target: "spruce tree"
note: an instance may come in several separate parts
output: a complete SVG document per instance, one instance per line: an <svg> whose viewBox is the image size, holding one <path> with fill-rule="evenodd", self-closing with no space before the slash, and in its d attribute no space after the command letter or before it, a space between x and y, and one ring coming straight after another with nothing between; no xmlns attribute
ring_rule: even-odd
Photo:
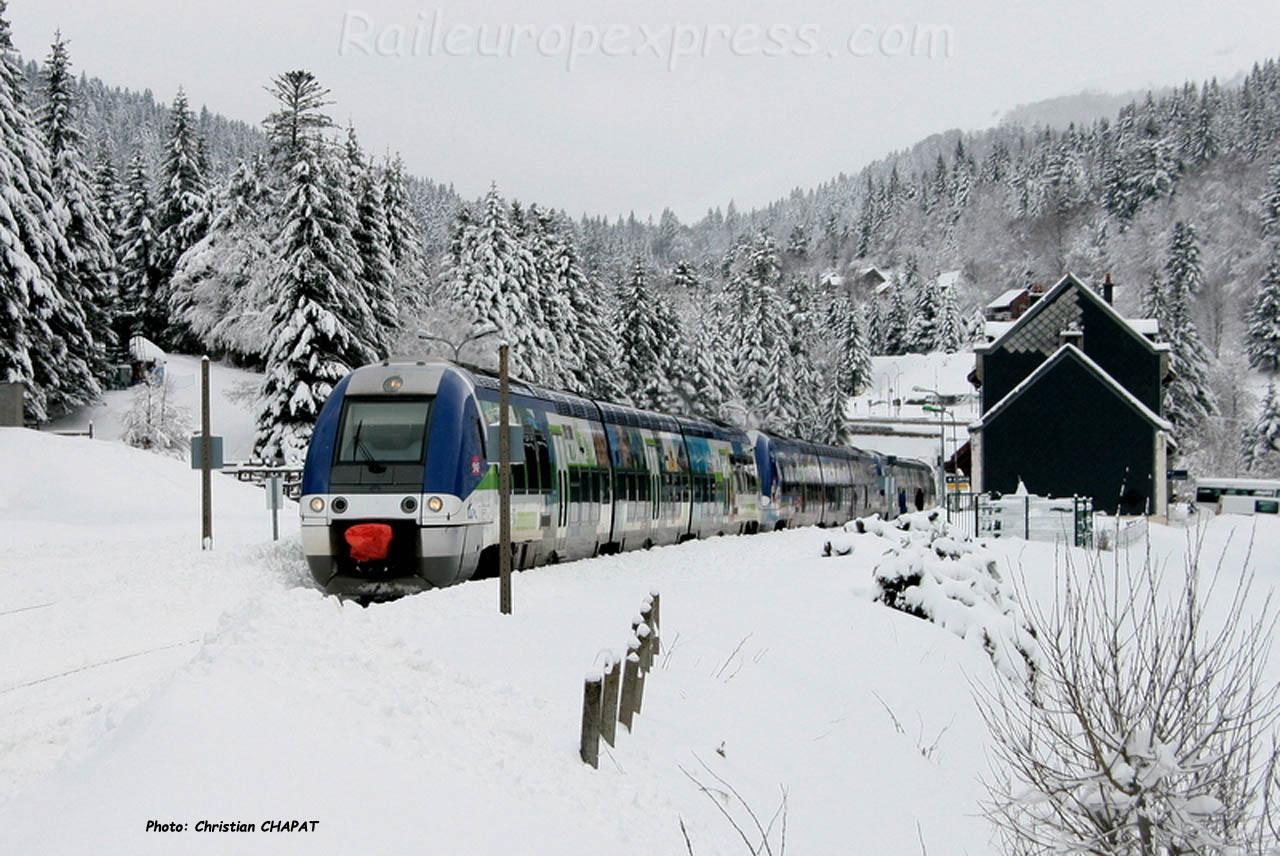
<svg viewBox="0 0 1280 856"><path fill-rule="evenodd" d="M120 245L117 251L121 300L121 311L117 317L116 325L118 338L127 345L131 335L141 335L159 343L166 327L168 314L163 292L164 275L159 265L158 236L155 227L148 177L142 151L137 150L130 162L126 181Z"/></svg>
<svg viewBox="0 0 1280 856"><path fill-rule="evenodd" d="M1263 237L1272 241L1280 241L1280 154L1276 155L1267 173L1267 185L1261 200L1261 217Z"/></svg>
<svg viewBox="0 0 1280 856"><path fill-rule="evenodd" d="M1198 252L1194 243L1194 232L1180 223L1175 231L1165 269L1167 279L1163 288L1156 292L1156 317L1159 321L1165 338L1172 348L1172 367L1174 378L1167 391L1164 404L1164 415L1173 422L1180 438L1185 440L1201 430L1209 417L1218 411L1208 380L1209 355L1200 338L1191 314L1191 288L1199 283Z"/></svg>
<svg viewBox="0 0 1280 856"><path fill-rule="evenodd" d="M1247 313L1246 349L1250 365L1273 374L1280 370L1280 248L1273 244L1270 259L1260 287Z"/></svg>
<svg viewBox="0 0 1280 856"><path fill-rule="evenodd" d="M26 418L43 421L94 398L98 390L86 358L93 343L85 324L84 308L59 289L59 272L71 257L65 238L67 211L56 201L47 147L27 108L24 75L15 58L4 3L0 0L0 186L5 187L5 204L0 207L0 331L0 379L25 385Z"/></svg>
<svg viewBox="0 0 1280 856"><path fill-rule="evenodd" d="M656 301L648 285L648 274L642 258L635 256L630 273L618 290L619 315L618 320L621 380L624 393L629 401L638 407L646 408L654 406L652 394L656 386L655 377L666 370L661 361L666 345L659 341L659 320L655 311Z"/></svg>
<svg viewBox="0 0 1280 856"><path fill-rule="evenodd" d="M79 377L75 383L91 397L97 394L97 381L108 377L108 352L114 349L114 337L111 324L116 302L115 259L108 230L99 213L92 177L83 155L83 138L75 121L74 84L66 42L58 34L43 70L45 102L37 118L48 149L54 191L66 214L64 226L67 253L59 255L56 267L58 290L83 316L83 328L77 317L66 339L75 366L86 366L96 380Z"/></svg>
<svg viewBox="0 0 1280 856"><path fill-rule="evenodd" d="M264 408L258 419L255 454L266 459L302 460L318 413L335 385L354 368L375 358L375 353L361 327L369 315L368 307L358 305L364 290L355 288L359 259L344 206L333 186L336 170L325 168L324 153L315 146L304 146L295 155L281 208L281 229L272 249L283 264L272 286L270 347L262 392Z"/></svg>
<svg viewBox="0 0 1280 856"><path fill-rule="evenodd" d="M918 353L929 353L938 350L942 308L941 290L936 277L931 277L919 285L909 323L907 346L910 351Z"/></svg>
<svg viewBox="0 0 1280 856"><path fill-rule="evenodd" d="M941 305L938 322L936 349L949 354L957 352L968 339L964 321L960 312L955 292L955 286L950 284L941 288Z"/></svg>
<svg viewBox="0 0 1280 856"><path fill-rule="evenodd" d="M884 318L883 333L883 353L892 356L908 353L908 347L910 324L910 316L904 296L904 286L896 273L891 283L889 311Z"/></svg>
<svg viewBox="0 0 1280 856"><path fill-rule="evenodd" d="M1261 405L1257 421L1242 432L1241 455L1244 466L1250 473L1268 476L1280 475L1280 400L1277 396L1276 387L1273 381L1269 386Z"/></svg>
<svg viewBox="0 0 1280 856"><path fill-rule="evenodd" d="M229 352L250 363L264 362L270 346L267 314L261 311L268 303L277 260L271 248L271 218L274 194L266 180L264 162L256 157L250 162L241 162L213 201L213 216L207 234L180 257L169 290L169 306L173 321L190 330L206 351Z"/></svg>
<svg viewBox="0 0 1280 856"><path fill-rule="evenodd" d="M1191 296L1199 294L1203 286L1203 275L1197 236L1194 227L1182 221L1178 221L1174 228L1165 269L1166 282L1171 289L1184 291Z"/></svg>
<svg viewBox="0 0 1280 856"><path fill-rule="evenodd" d="M352 233L360 260L358 278L366 292L373 319L370 341L378 358L388 357L400 324L394 293L395 272L391 256L382 184L373 167L365 162L353 128L349 128L346 153L349 177L355 205Z"/></svg>
<svg viewBox="0 0 1280 856"><path fill-rule="evenodd" d="M391 261L405 287L413 288L424 278L421 239L418 232L410 203L407 182L404 175L401 158L397 154L382 169L382 190L388 239L388 245Z"/></svg>
<svg viewBox="0 0 1280 856"><path fill-rule="evenodd" d="M170 109L169 133L165 145L156 200L155 227L157 233L156 264L165 282L171 277L181 255L207 232L209 213L206 197L205 178L200 169L199 147L194 117L189 108L184 91L180 87Z"/></svg>

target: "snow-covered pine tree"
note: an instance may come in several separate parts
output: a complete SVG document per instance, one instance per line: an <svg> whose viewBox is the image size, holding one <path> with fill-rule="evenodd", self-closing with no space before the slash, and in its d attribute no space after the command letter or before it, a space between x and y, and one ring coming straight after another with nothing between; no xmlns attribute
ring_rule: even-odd
<svg viewBox="0 0 1280 856"><path fill-rule="evenodd" d="M1258 418L1254 424L1246 427L1242 434L1241 455L1244 466L1251 474L1267 476L1280 476L1280 400L1277 396L1275 382L1269 385L1261 405Z"/></svg>
<svg viewBox="0 0 1280 856"><path fill-rule="evenodd" d="M648 285L648 273L641 257L635 256L628 278L621 285L618 292L618 330L621 382L626 398L637 407L647 408L655 405L652 393L656 386L655 377L665 374L666 367L660 363L667 344L658 340L660 323L655 310L656 300Z"/></svg>
<svg viewBox="0 0 1280 856"><path fill-rule="evenodd" d="M881 355L885 353L885 339L884 332L885 322L882 305L882 299L878 293L873 292L869 297L865 309L867 346L869 355Z"/></svg>
<svg viewBox="0 0 1280 856"><path fill-rule="evenodd" d="M157 235L156 264L166 285L182 254L205 234L208 228L209 208L206 196L205 178L200 169L199 145L194 116L190 111L184 91L180 87L170 108L170 126L160 170L160 179L157 189L155 227Z"/></svg>
<svg viewBox="0 0 1280 856"><path fill-rule="evenodd" d="M267 305L278 261L272 253L270 227L274 195L266 180L265 165L260 156L249 162L241 162L213 201L213 217L206 235L180 257L169 290L170 311L175 322L189 329L206 350L217 353L228 352L245 362L263 363L270 348Z"/></svg>
<svg viewBox="0 0 1280 856"><path fill-rule="evenodd" d="M829 383L823 393L820 408L820 431L813 441L834 445L843 445L847 443L851 435L846 411L847 399L834 383Z"/></svg>
<svg viewBox="0 0 1280 856"><path fill-rule="evenodd" d="M1193 297L1199 294L1203 287L1203 272L1196 232L1193 226L1179 220L1175 225L1164 270L1167 284L1171 290L1182 290Z"/></svg>
<svg viewBox="0 0 1280 856"><path fill-rule="evenodd" d="M894 356L908 353L908 345L911 322L910 315L904 295L904 285L896 272L891 281L889 310L884 318L883 331L883 354Z"/></svg>
<svg viewBox="0 0 1280 856"><path fill-rule="evenodd" d="M281 207L281 228L272 248L283 264L272 286L270 347L262 392L264 407L258 419L255 454L269 460L299 461L303 457L319 411L335 385L355 367L375 359L368 332L368 307L356 305L365 297L357 282L359 258L350 230L351 217L349 196L344 203L345 187L335 186L339 167L324 165L326 155L318 145L302 145L296 153Z"/></svg>
<svg viewBox="0 0 1280 856"><path fill-rule="evenodd" d="M323 87L311 72L304 70L294 70L277 76L266 89L280 104L279 108L268 115L264 121L270 145L270 155L284 173L292 175L292 166L304 156L314 156L313 143L321 140L324 131L334 126L332 120L323 109L333 103L328 98L329 90Z"/></svg>
<svg viewBox="0 0 1280 856"><path fill-rule="evenodd" d="M1247 313L1246 349L1251 366L1274 374L1280 370L1280 245L1273 244L1266 272L1259 289Z"/></svg>
<svg viewBox="0 0 1280 856"><path fill-rule="evenodd" d="M1273 241L1280 241L1280 153L1277 153L1267 173L1267 185L1261 200L1261 217L1263 237Z"/></svg>
<svg viewBox="0 0 1280 856"><path fill-rule="evenodd" d="M722 295L716 294L708 300L696 304L691 321L692 327L687 337L691 344L688 356L688 370L682 377L685 412L713 420L732 418L728 405L740 403L740 399L734 378L730 348L726 347L728 323L725 314Z"/></svg>
<svg viewBox="0 0 1280 856"><path fill-rule="evenodd" d="M699 294L702 287L702 281L694 265L684 259L676 262L672 269L671 278L672 286L679 291L691 294Z"/></svg>
<svg viewBox="0 0 1280 856"><path fill-rule="evenodd" d="M1164 403L1164 416L1174 423L1179 439L1185 441L1202 429L1209 417L1217 412L1216 402L1208 381L1209 355L1201 340L1191 314L1191 286L1199 283L1198 251L1194 242L1194 232L1185 227L1175 231L1165 269L1167 281L1159 291L1155 315L1159 322L1166 341L1171 345L1174 380L1169 386Z"/></svg>
<svg viewBox="0 0 1280 856"><path fill-rule="evenodd" d="M954 285L948 284L941 287L941 304L938 321L936 348L949 354L961 349L968 339L965 323L960 311Z"/></svg>
<svg viewBox="0 0 1280 856"><path fill-rule="evenodd" d="M492 327L510 344L511 374L535 382L542 382L543 374L554 377L557 372L554 347L543 322L541 308L538 304L539 289L537 264L524 235L518 234L516 228L525 222L522 209L519 223L513 223L511 213L495 187L491 186L478 211L463 218L451 247L448 279L453 297L471 319L474 329Z"/></svg>
<svg viewBox="0 0 1280 856"><path fill-rule="evenodd" d="M382 171L382 188L389 248L392 263L396 269L402 289L418 289L425 276L421 236L416 228L401 157L397 154L386 163Z"/></svg>
<svg viewBox="0 0 1280 856"><path fill-rule="evenodd" d="M131 335L142 335L158 343L167 324L167 308L162 298L163 274L158 265L157 234L155 230L148 177L142 151L137 150L130 162L126 179L124 209L121 231L121 244L116 253L119 264L119 278L121 297L121 311L117 318L117 331L122 341L127 342Z"/></svg>
<svg viewBox="0 0 1280 856"><path fill-rule="evenodd" d="M908 351L919 353L931 353L939 349L940 327L942 307L941 289L937 277L933 276L921 282L916 292L916 298L910 318L908 332Z"/></svg>
<svg viewBox="0 0 1280 856"><path fill-rule="evenodd" d="M553 282L553 290L565 304L562 309L567 327L559 341L563 355L560 366L565 386L575 392L608 400L619 400L623 392L617 377L617 343L604 303L600 300L600 285L589 279L582 268L570 225L564 223L551 212L539 212L539 227L543 233L546 274Z"/></svg>
<svg viewBox="0 0 1280 856"><path fill-rule="evenodd" d="M829 379L844 398L858 395L870 384L871 372L870 350L867 345L861 307L854 307L846 297L840 297L833 303L832 314L837 347L832 354L835 370Z"/></svg>
<svg viewBox="0 0 1280 856"><path fill-rule="evenodd" d="M353 127L349 127L346 151L348 172L355 205L352 233L360 260L359 278L367 295L374 322L371 333L371 343L378 358L388 357L399 328L399 314L394 294L396 275L391 256L382 182L372 166L365 161Z"/></svg>
<svg viewBox="0 0 1280 856"><path fill-rule="evenodd" d="M57 264L58 287L65 298L80 308L88 335L87 341L78 330L68 341L68 347L74 349L71 342L79 342L82 350L78 357L87 363L95 378L102 381L109 375L108 354L115 349L112 322L118 295L115 277L115 258L108 229L100 216L92 176L83 155L83 138L77 125L74 98L75 84L66 43L58 33L43 71L45 102L36 119L48 147L53 187L58 200L66 210L65 234L68 254L60 257Z"/></svg>
<svg viewBox="0 0 1280 856"><path fill-rule="evenodd" d="M85 326L83 310L58 289L58 264L70 257L64 236L66 211L56 200L45 143L25 104L26 90L23 73L15 58L4 2L0 0L0 184L4 189L5 204L0 207L0 319L0 379L26 386L26 418L41 422L93 398L99 392L84 355L93 342Z"/></svg>

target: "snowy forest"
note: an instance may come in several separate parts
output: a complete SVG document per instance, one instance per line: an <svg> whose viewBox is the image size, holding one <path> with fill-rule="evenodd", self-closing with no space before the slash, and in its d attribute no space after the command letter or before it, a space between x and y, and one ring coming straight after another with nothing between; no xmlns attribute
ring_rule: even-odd
<svg viewBox="0 0 1280 856"><path fill-rule="evenodd" d="M166 105L75 72L68 44L57 34L42 63L16 57L0 8L0 175L9 205L0 210L1 377L27 386L27 419L42 423L98 398L138 333L170 351L205 353L264 371L257 453L296 461L327 393L353 367L396 353L455 353L418 333L458 342L473 335L460 358L492 367L498 338L511 342L514 373L526 380L617 401L830 442L846 440L845 400L868 382L871 355L963 350L982 336L982 306L1009 287L1054 283L1066 271L1099 285L1110 274L1127 317L1154 317L1173 348L1175 374L1165 404L1187 466L1218 475L1280 472L1280 406L1273 384L1256 400L1247 379L1280 370L1280 65L1269 59L1233 83L1190 83L1134 102L1085 126L1049 127L1008 123L976 133L949 132L760 209L740 213L732 201L687 225L668 209L657 218L581 216L504 198L495 186L478 200L465 201L448 185L408 174L398 156L368 157L354 127L335 127L324 82L306 70L287 71L264 83L278 106L255 127L191 107L180 89ZM873 267L887 276L886 288L870 290L860 275Z"/></svg>

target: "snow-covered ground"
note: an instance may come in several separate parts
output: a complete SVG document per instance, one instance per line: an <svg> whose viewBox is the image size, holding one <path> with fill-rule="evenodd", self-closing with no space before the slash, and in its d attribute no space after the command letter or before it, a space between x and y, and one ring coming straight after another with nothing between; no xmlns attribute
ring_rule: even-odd
<svg viewBox="0 0 1280 856"><path fill-rule="evenodd" d="M262 374L212 362L210 374L211 432L224 438L224 460L247 460L251 455L255 430L254 403ZM134 389L106 391L101 401L49 425L49 431L83 431L92 422L96 438L118 441L124 432L124 417L133 401ZM200 357L171 354L165 356L165 373L173 399L171 403L184 413L192 430L198 430L200 417Z"/></svg>
<svg viewBox="0 0 1280 856"><path fill-rule="evenodd" d="M111 442L130 399L114 392L94 415L98 440L0 428L0 808L4 853L683 853L710 854L737 854L748 849L722 809L752 833L744 802L767 824L786 792L786 842L792 853L993 853L990 828L980 814L988 738L971 699L971 682L1001 680L977 640L875 604L872 568L885 561L886 540L849 534L850 556L820 557L830 532L807 530L708 541L546 568L516 576L514 616L498 615L496 582L479 582L364 609L323 596L311 586L299 552L294 511L283 514L284 539L273 545L262 490L215 476L215 550L200 550L197 474L187 464ZM663 652L646 684L643 714L593 771L576 757L584 674L621 652L643 597L654 589L662 593ZM1280 572L1265 560L1280 550L1280 520L1222 517L1203 529L1207 556L1228 548L1227 569L1255 567L1268 591ZM964 393L970 354L876 360L877 383L908 393L913 385ZM253 420L241 395L255 376L214 365L215 430L227 436L228 458L247 455ZM1023 586L1039 599L1052 596L1055 547L1003 539L990 547L1006 575L1025 567ZM271 820L319 822L308 833L195 832L198 822L262 824ZM1152 527L1152 554L1175 566L1186 549L1188 531ZM198 360L170 356L169 372L195 412ZM186 825L182 832L146 831L149 821ZM1147 545L1140 544L1114 558L1138 563Z"/></svg>
<svg viewBox="0 0 1280 856"><path fill-rule="evenodd" d="M750 819L720 777L767 823L786 791L786 843L792 853L920 853L991 853L989 828L979 814L987 739L971 699L970 682L997 679L978 642L871 602L872 576L885 544L871 535L851 535L852 555L820 558L828 533L814 529L707 541L542 569L516 576L514 616L498 615L496 582L479 582L364 609L322 596L309 585L293 534L273 547L261 490L218 477L214 551L199 550L198 476L184 464L109 442L0 429L0 650L0 822L7 852L33 854L192 853L686 853L681 821L697 855L745 852L722 807L749 830ZM646 684L643 713L594 772L576 757L583 675L624 646L631 621L649 591L661 591L664 652ZM1020 558L1043 591L1055 559L1053 546L1004 540L992 546L1006 570ZM320 821L307 833L195 832L200 822ZM1238 547L1253 520L1219 518L1208 529L1211 542L1235 532ZM1259 519L1260 557L1280 546L1279 522ZM1176 554L1184 533L1156 528L1156 549ZM183 832L147 832L152 820L187 825Z"/></svg>

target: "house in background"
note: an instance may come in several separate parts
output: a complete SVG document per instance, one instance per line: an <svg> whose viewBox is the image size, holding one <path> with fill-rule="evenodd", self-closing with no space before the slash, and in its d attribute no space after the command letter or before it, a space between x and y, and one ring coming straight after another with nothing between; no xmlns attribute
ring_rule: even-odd
<svg viewBox="0 0 1280 856"><path fill-rule="evenodd" d="M1163 385L1169 373L1169 347L1153 341L1145 331L1155 332L1151 322L1132 323L1120 316L1108 302L1069 273L1011 323L998 324L994 340L975 349L975 368L970 378L981 391L981 419L970 428L974 491L1009 493L1022 481L1031 493L1047 496L1090 496L1096 509L1116 513L1165 515L1167 508L1167 463L1172 427L1161 415Z"/></svg>

